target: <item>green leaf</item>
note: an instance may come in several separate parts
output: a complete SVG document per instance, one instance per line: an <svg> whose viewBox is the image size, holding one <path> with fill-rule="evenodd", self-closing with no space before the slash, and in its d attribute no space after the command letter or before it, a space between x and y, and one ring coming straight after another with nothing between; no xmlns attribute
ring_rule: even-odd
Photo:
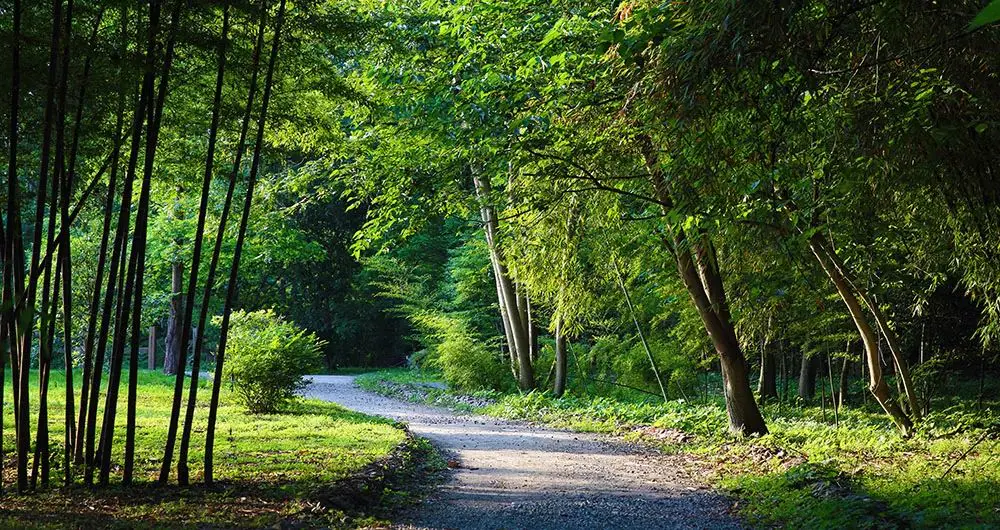
<svg viewBox="0 0 1000 530"><path fill-rule="evenodd" d="M993 0L974 18L967 28L967 31L971 31L990 24L1000 21L1000 0Z"/></svg>

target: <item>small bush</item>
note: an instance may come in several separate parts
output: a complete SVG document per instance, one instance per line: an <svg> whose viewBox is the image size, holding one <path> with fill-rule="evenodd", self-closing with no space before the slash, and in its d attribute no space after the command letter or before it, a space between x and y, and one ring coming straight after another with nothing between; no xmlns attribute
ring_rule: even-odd
<svg viewBox="0 0 1000 530"><path fill-rule="evenodd" d="M439 369L450 386L456 389L470 391L485 389L502 389L511 375L497 349L491 347L487 340L471 330L467 322L460 317L452 314L428 312L418 316L417 322L426 332L426 336L432 340L424 361L429 367Z"/></svg>
<svg viewBox="0 0 1000 530"><path fill-rule="evenodd" d="M250 312L237 311L232 314L223 376L229 379L241 404L253 413L276 413L305 386L304 375L319 369L321 365L321 348L326 344L313 334L298 328L270 310Z"/></svg>

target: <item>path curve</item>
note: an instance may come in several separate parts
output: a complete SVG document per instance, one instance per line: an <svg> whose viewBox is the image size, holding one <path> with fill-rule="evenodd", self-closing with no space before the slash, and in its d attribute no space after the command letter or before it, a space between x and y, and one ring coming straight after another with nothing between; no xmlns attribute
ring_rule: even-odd
<svg viewBox="0 0 1000 530"><path fill-rule="evenodd" d="M443 454L461 463L446 483L425 501L404 515L399 528L491 530L500 529L580 529L741 528L738 522L727 513L727 500L698 483L682 456L660 454L651 450L629 446L604 436L569 432L474 415L461 415L445 409L380 396L355 387L352 376L313 376L305 392L306 396L331 401L360 412L388 417L407 423L412 432L431 441Z"/></svg>

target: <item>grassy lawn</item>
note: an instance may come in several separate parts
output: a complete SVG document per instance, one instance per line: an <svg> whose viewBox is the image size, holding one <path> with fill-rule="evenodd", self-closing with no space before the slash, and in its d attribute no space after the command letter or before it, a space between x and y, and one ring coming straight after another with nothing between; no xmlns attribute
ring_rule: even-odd
<svg viewBox="0 0 1000 530"><path fill-rule="evenodd" d="M372 493L373 485L356 478L362 468L368 478L390 473L376 463L392 455L392 467L405 466L418 451L401 451L396 448L419 443L408 440L405 432L391 421L355 413L334 404L313 400L301 400L279 415L249 415L236 405L228 388L223 387L215 445L215 486L183 488L156 485L169 418L174 380L157 372L143 371L139 381L136 444L136 486L130 488L112 487L97 491L79 486L62 488L62 452L65 385L63 373L53 373L50 391L51 489L29 495L6 495L0 505L0 527L79 527L112 526L184 527L195 525L258 527L286 523L309 526L351 526L382 500L383 487ZM190 456L192 484L201 481L210 383L201 381ZM14 480L12 412L8 378L4 408L5 487L10 488ZM116 422L112 482L119 483L125 434L125 381ZM33 430L37 414L37 381L32 373ZM79 481L83 469L74 470Z"/></svg>
<svg viewBox="0 0 1000 530"><path fill-rule="evenodd" d="M711 470L714 483L735 497L740 512L751 525L817 529L854 527L993 528L1000 526L1000 408L995 390L986 393L993 398L980 404L972 398L937 403L912 439L902 439L873 405L857 404L840 412L838 427L831 410L813 406L765 405L764 412L771 434L739 441L725 435L726 419L721 399L717 395L706 403L656 402L637 394L630 399L620 392L613 398L552 398L545 393L509 394L482 392L472 396L483 401L483 405L467 405L471 401L425 385L434 376L398 370L360 376L359 385L377 392L461 408L503 418L527 420L575 430L610 433L656 445L667 451L687 453Z"/></svg>

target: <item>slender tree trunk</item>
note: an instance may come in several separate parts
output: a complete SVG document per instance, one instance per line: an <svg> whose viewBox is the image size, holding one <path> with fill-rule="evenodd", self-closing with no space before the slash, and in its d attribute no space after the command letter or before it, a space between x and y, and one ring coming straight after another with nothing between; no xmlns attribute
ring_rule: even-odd
<svg viewBox="0 0 1000 530"><path fill-rule="evenodd" d="M498 306L500 311L503 330L508 352L511 370L515 380L519 379L518 374L518 363L514 341L511 326L505 305L502 303L503 297L503 293L500 281L495 272L497 268L491 255L491 267L494 272L494 278L496 287L498 302Z"/></svg>
<svg viewBox="0 0 1000 530"><path fill-rule="evenodd" d="M108 343L107 339L112 320L119 314L122 300L121 294L127 250L127 236L129 227L132 192L138 156L138 150L142 135L142 123L149 97L151 84L144 79L136 104L131 129L131 141L130 152L121 194L122 201L119 207L110 261L107 288L104 296L97 342L89 391L85 439L85 480L87 484L92 484L99 456L104 453L100 447L95 451L95 445L100 388ZM123 8L121 22L122 36L123 42L127 33L128 10ZM113 204L115 195L114 188L110 187L108 193L108 204ZM112 378L109 373L109 388Z"/></svg>
<svg viewBox="0 0 1000 530"><path fill-rule="evenodd" d="M127 395L126 428L123 474L123 484L131 484L134 471L134 455L137 401L138 360L141 331L141 320L148 224L148 216L153 170L166 96L167 96L174 52L183 2L177 2L172 10L167 43L160 81L157 91L156 104L150 108L147 117L147 139L144 157L143 179L136 216L136 225L133 248L133 259L130 265L135 264L134 272L130 272L129 277L134 284L134 298L130 296L126 288L126 300L134 299L131 322L132 333L129 360L129 378ZM179 359L179 369L183 370L183 359Z"/></svg>
<svg viewBox="0 0 1000 530"><path fill-rule="evenodd" d="M817 372L817 358L815 355L811 356L803 353L798 384L798 396L804 401L809 402L815 397Z"/></svg>
<svg viewBox="0 0 1000 530"><path fill-rule="evenodd" d="M280 0L276 18L275 27L265 81L260 113L258 119L256 140L251 165L233 260L230 271L229 282L220 333L221 333L219 348L216 359L216 377L213 381L212 400L210 404L209 421L206 437L205 462L205 476L208 483L212 482L212 473L214 442L214 431L217 414L219 390L221 386L221 377L231 314L237 295L239 264L241 259L258 172L260 166L267 112L273 85L273 74L278 55L281 33L284 22L286 0ZM164 482L165 476L161 468L160 480Z"/></svg>
<svg viewBox="0 0 1000 530"><path fill-rule="evenodd" d="M498 230L495 212L488 202L492 191L489 179L482 175L474 174L473 179L477 195L481 204L481 214L484 221L484 229L491 257L491 261L496 279L500 286L501 297L499 301L510 325L512 338L511 346L516 355L518 365L519 387L523 390L530 390L535 387L534 372L531 356L531 344L526 313L523 302L518 304L519 298L516 287L503 263L496 240Z"/></svg>
<svg viewBox="0 0 1000 530"><path fill-rule="evenodd" d="M912 423L910 419L899 407L892 398L888 387L882 375L877 346L877 338L867 320L854 291L839 271L830 261L827 254L822 247L822 240L818 234L810 239L810 248L824 270L833 283L846 306L861 336L864 345L869 375L869 388L872 394L892 420L904 436L910 436L912 429Z"/></svg>
<svg viewBox="0 0 1000 530"><path fill-rule="evenodd" d="M171 295L169 305L169 314L165 339L166 345L163 372L169 375L175 375L183 368L178 365L178 361L181 356L181 338L182 334L181 327L184 311L183 304L184 296L182 291L183 287L183 264L179 262L171 263Z"/></svg>
<svg viewBox="0 0 1000 530"><path fill-rule="evenodd" d="M565 334L563 328L563 323L561 319L556 322L555 339L555 357L554 364L555 372L553 388L553 394L557 397L561 397L565 391L567 380L567 369L568 365L567 361L566 340Z"/></svg>
<svg viewBox="0 0 1000 530"><path fill-rule="evenodd" d="M751 390L747 364L737 338L725 296L723 283L714 248L704 235L696 241L689 241L682 227L670 227L670 240L665 239L665 244L675 257L678 271L720 359L730 431L740 434L767 434L767 428ZM669 213L673 203L650 139L646 137L640 137L640 150L648 170L655 195L665 213Z"/></svg>
<svg viewBox="0 0 1000 530"><path fill-rule="evenodd" d="M206 221L211 182L213 175L214 161L221 109L222 92L226 62L226 54L230 17L229 2L225 1L223 9L222 33L218 52L219 56L211 122L205 168L201 193L201 199L188 288L187 304L184 315L184 329L180 346L186 350L188 343L188 331L191 327L200 261L204 227ZM192 427L197 399L197 392L200 376L201 349L196 347L192 359L192 373L187 405L178 458L178 481L180 485L187 485L189 481L188 456Z"/></svg>
<svg viewBox="0 0 1000 530"><path fill-rule="evenodd" d="M60 91L60 108L56 158L59 165L60 185L60 232L58 265L62 275L63 343L65 378L64 413L64 443L63 460L64 482L68 486L72 481L71 456L75 439L75 414L72 345L72 281L70 224L70 202L79 136L79 122L82 105L78 106L68 165L64 161L68 83L71 48L73 0L68 0L64 43L62 85ZM81 91L85 88L89 65L89 57L81 86ZM96 25L92 34L96 35Z"/></svg>
<svg viewBox="0 0 1000 530"><path fill-rule="evenodd" d="M533 365L536 362L540 353L539 342L539 331L535 321L533 308L529 298L525 297L527 327L529 334L529 343L531 352L530 357Z"/></svg>
<svg viewBox="0 0 1000 530"><path fill-rule="evenodd" d="M660 372L641 326L626 285L624 276L621 271L616 258L612 256L611 260L615 271L617 282L623 294L626 304L628 310L642 345L659 388L664 402L668 401L668 395L661 377Z"/></svg>
<svg viewBox="0 0 1000 530"><path fill-rule="evenodd" d="M769 399L777 399L778 395L777 390L777 372L776 363L773 351L769 350L765 341L762 345L760 378L758 384L758 391L761 401L765 401Z"/></svg>
<svg viewBox="0 0 1000 530"><path fill-rule="evenodd" d="M75 461L79 463L84 461L84 449L86 442L86 431L90 423L89 404L92 379L100 380L91 371L101 372L103 368L103 357L101 365L95 366L94 351L97 329L97 318L101 303L111 225L114 209L121 149L121 139L125 109L125 90L119 92L116 114L115 134L110 163L110 172L107 195L105 201L100 245L94 285L89 311L84 349L83 371L76 439L74 444L75 454ZM127 27L127 8L122 8L122 25ZM83 108L83 89L81 89L79 106ZM78 128L81 121L81 116L78 112L77 121ZM119 78L124 86L125 77L120 74ZM122 43L126 42L123 31Z"/></svg>
<svg viewBox="0 0 1000 530"><path fill-rule="evenodd" d="M845 351L845 356L842 362L839 379L838 408L842 408L846 402L848 394L848 377L850 353L850 341L848 341Z"/></svg>
<svg viewBox="0 0 1000 530"><path fill-rule="evenodd" d="M28 487L27 465L30 439L30 419L28 378L30 367L30 359L32 335L31 327L36 308L38 272L43 230L49 178L49 169L57 85L56 75L58 68L60 41L62 30L62 0L53 0L52 34L43 125L39 181L36 197L36 210L29 279L27 294L26 307L19 312L20 344L17 436L18 492L25 492ZM40 353L40 375L42 357ZM43 313L47 310L43 303Z"/></svg>
<svg viewBox="0 0 1000 530"><path fill-rule="evenodd" d="M262 9L253 53L250 85L240 133L223 208L219 223L199 315L199 328L203 329L206 321L218 264L224 239L225 231L231 209L238 175L241 169L257 86L259 63L266 25L266 18ZM209 412L209 428L206 434L206 447L204 476L206 484L213 483L213 461L214 435L220 387L214 381L222 381L224 357L217 355L215 373ZM195 339L195 350L200 350L204 344L203 333Z"/></svg>
<svg viewBox="0 0 1000 530"><path fill-rule="evenodd" d="M104 297L93 365L88 402L85 439L85 480L87 484L92 484L99 456L104 453L100 448L95 449L99 397L109 333L112 320L119 314L122 300L121 296L127 250L127 236L129 228L132 192L138 156L138 150L141 140L143 119L150 94L151 83L146 83L145 78L136 103L131 129L131 146L123 186L112 248L112 255L108 265L109 269L107 287ZM121 20L121 29L122 41L126 40L128 20L128 10L123 8ZM108 196L108 204L113 204L115 195L114 187L109 187ZM109 373L109 387L112 378ZM110 231L110 223L106 228Z"/></svg>
<svg viewBox="0 0 1000 530"><path fill-rule="evenodd" d="M32 490L36 489L40 475L44 487L49 484L49 436L48 413L48 391L51 369L55 313L55 308L58 304L57 298L60 271L56 269L55 286L52 281L52 261L46 261L43 268L42 300L39 309L40 316L39 333L39 409L36 438L30 485ZM55 239L56 212L59 206L60 175L62 170L61 153L61 133L57 141L56 167L52 173L52 190L48 212L48 221L46 229L46 247L50 246Z"/></svg>
<svg viewBox="0 0 1000 530"><path fill-rule="evenodd" d="M11 93L8 136L9 154L8 158L6 218L7 226L0 228L4 233L3 243L2 305L0 309L0 343L3 347L0 355L0 411L4 410L4 382L6 374L5 358L9 354L11 358L13 405L16 416L19 404L19 397L17 391L19 377L15 368L18 355L17 348L18 339L15 324L15 315L12 302L15 298L14 283L15 240L19 239L21 230L19 216L17 152L19 137L20 71L20 49L22 8L20 0L13 0L12 27ZM0 455L3 455L4 414L0 413ZM0 458L0 494L3 489L4 458ZM16 433L21 431L15 427Z"/></svg>
<svg viewBox="0 0 1000 530"><path fill-rule="evenodd" d="M889 325L888 320L876 301L858 284L845 266L834 248L827 242L821 239L817 234L814 238L818 249L825 254L831 266L835 268L846 283L850 286L869 309L878 327L886 341L895 362L897 373L902 384L910 412L915 420L920 420L920 402L914 387L906 359L895 333Z"/></svg>
<svg viewBox="0 0 1000 530"><path fill-rule="evenodd" d="M112 449L122 368L124 359L126 334L129 326L129 312L132 308L138 255L143 249L135 247L140 241L139 223L143 215L141 206L137 208L136 223L131 254L125 252L128 246L129 209L123 204L119 219L119 235L123 236L120 242L122 250L119 272L126 271L124 264L128 263L127 271L120 275L118 290L121 294L118 299L110 369L101 437L99 465L99 483L106 485L109 479ZM152 0L150 4L150 14L147 32L147 45L140 105L135 118L136 122L127 169L125 196L130 198L136 175L141 136L141 125L145 122L147 135L144 157L150 155L150 144L155 140L149 137L156 124L156 107L162 101L159 96L154 103L156 39L159 29L160 5L158 0ZM169 63L164 59L164 74ZM144 165L151 164L153 160L144 160ZM140 204L144 194L140 190Z"/></svg>

